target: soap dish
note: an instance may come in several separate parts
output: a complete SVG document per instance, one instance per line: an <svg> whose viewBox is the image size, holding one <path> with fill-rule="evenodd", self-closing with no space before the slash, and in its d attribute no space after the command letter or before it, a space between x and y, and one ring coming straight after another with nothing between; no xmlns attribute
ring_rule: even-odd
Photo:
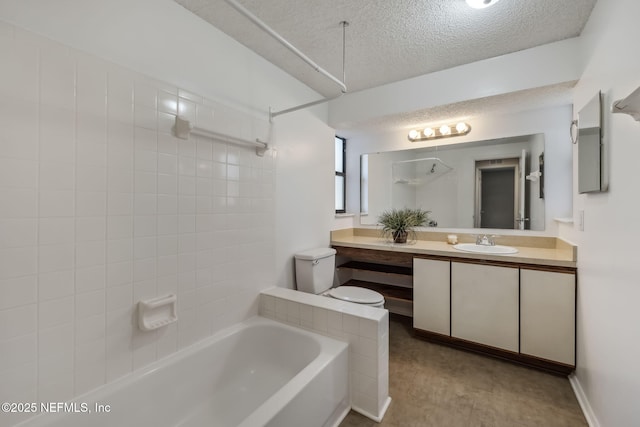
<svg viewBox="0 0 640 427"><path fill-rule="evenodd" d="M138 302L138 325L141 330L146 331L154 330L177 321L176 306L176 295L172 294Z"/></svg>

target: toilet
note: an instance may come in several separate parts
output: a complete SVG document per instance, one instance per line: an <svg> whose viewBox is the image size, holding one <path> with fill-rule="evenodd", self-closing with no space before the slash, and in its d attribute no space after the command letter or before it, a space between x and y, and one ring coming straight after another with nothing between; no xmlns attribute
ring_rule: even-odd
<svg viewBox="0 0 640 427"><path fill-rule="evenodd" d="M332 248L316 248L295 254L295 264L297 288L300 291L309 293L325 295L340 300L383 309L385 301L383 295L375 291L361 287L347 286L341 286L333 288L333 284L335 268L335 258L336 250Z"/></svg>

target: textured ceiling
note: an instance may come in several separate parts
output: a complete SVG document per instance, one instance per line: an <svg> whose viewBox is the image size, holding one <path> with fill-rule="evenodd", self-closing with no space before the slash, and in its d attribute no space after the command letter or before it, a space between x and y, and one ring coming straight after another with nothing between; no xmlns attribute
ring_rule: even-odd
<svg viewBox="0 0 640 427"><path fill-rule="evenodd" d="M351 24L346 28L346 82L349 93L408 78L561 40L579 35L589 16L596 0L502 0L492 7L478 10L468 7L464 0L239 0L239 2L327 71L342 80L342 28L339 21L347 21ZM221 0L175 0L180 4L319 92L327 96L337 95L339 89Z"/></svg>

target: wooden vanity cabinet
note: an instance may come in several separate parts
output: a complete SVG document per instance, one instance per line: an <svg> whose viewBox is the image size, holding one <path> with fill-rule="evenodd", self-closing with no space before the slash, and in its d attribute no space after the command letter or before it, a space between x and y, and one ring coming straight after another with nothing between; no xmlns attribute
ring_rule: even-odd
<svg viewBox="0 0 640 427"><path fill-rule="evenodd" d="M334 246L341 260L337 267L349 280L345 283L377 290L385 296L386 307L390 312L412 316L415 334L430 340L512 361L557 374L567 375L575 369L575 321L576 268L521 263L514 261L499 261L403 252Z"/></svg>
<svg viewBox="0 0 640 427"><path fill-rule="evenodd" d="M414 301L413 320L414 328L449 336L451 331L450 324L450 295L450 276L451 264L449 260L426 259L414 258L413 263L413 297Z"/></svg>
<svg viewBox="0 0 640 427"><path fill-rule="evenodd" d="M518 352L518 326L519 308L518 281L519 269L512 267L451 262L451 336L476 343L514 352Z"/></svg>
<svg viewBox="0 0 640 427"><path fill-rule="evenodd" d="M569 365L575 365L575 312L576 284L575 273L568 271L545 271L521 268L520 277L520 353Z"/></svg>
<svg viewBox="0 0 640 427"><path fill-rule="evenodd" d="M575 317L576 275L574 268L543 266L530 266L522 264L459 260L455 258L445 259L430 259L414 258L414 307L413 320L415 333L419 336L438 342L515 361L533 367L558 374L569 374L575 368Z"/></svg>

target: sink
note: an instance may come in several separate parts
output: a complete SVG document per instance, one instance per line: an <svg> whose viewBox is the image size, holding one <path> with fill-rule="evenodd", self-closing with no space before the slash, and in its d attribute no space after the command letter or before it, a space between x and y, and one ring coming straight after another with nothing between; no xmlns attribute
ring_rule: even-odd
<svg viewBox="0 0 640 427"><path fill-rule="evenodd" d="M494 254L498 255L505 254L512 254L519 253L517 249L512 247L499 245L490 246L484 245L479 245L472 243L462 243L452 246L456 249L461 251L468 252L486 254Z"/></svg>

